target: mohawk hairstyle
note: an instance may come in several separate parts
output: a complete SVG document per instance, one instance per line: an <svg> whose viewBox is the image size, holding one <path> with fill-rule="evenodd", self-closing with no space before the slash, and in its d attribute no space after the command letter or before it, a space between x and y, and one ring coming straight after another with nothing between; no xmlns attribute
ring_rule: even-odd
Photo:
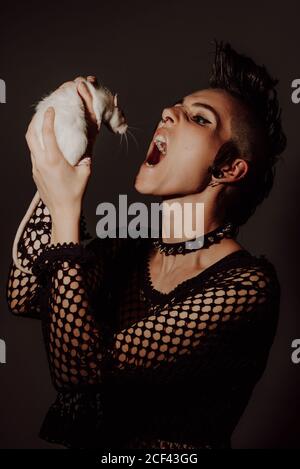
<svg viewBox="0 0 300 469"><path fill-rule="evenodd" d="M244 224L254 212L257 206L268 196L273 184L275 173L275 165L278 160L278 156L283 152L286 146L286 138L281 125L281 112L275 87L279 81L272 78L264 66L259 66L250 58L238 53L227 43L215 41L215 55L209 82L210 87L224 90L234 97L241 103L243 112L232 120L232 138L222 146L215 158L214 166L219 167L239 157L243 158L249 162L249 170L245 177L233 185L239 188L239 194L235 193L233 197L229 197L229 204L230 220L239 225Z"/></svg>

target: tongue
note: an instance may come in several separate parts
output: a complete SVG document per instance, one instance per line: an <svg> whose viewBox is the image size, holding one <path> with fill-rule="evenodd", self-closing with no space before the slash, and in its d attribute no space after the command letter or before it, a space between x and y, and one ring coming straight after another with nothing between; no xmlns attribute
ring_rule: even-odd
<svg viewBox="0 0 300 469"><path fill-rule="evenodd" d="M147 159L147 162L150 164L154 165L158 163L159 163L161 154L159 150L155 144L152 151L149 155Z"/></svg>

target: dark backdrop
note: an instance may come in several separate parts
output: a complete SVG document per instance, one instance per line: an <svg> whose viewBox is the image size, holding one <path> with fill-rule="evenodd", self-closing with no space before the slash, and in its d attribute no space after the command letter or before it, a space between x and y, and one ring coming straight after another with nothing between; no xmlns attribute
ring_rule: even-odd
<svg viewBox="0 0 300 469"><path fill-rule="evenodd" d="M214 38L228 40L236 49L250 55L259 63L265 63L272 73L280 79L279 94L283 110L283 120L288 139L288 147L277 169L277 177L272 193L240 233L240 242L254 254L265 254L276 266L282 287L282 300L279 327L264 376L255 389L253 396L234 434L233 443L234 448L273 448L300 447L299 434L300 407L298 395L300 380L300 365L291 364L291 341L300 336L299 301L297 290L299 275L299 155L300 107L291 102L291 80L300 77L300 60L298 50L300 35L298 23L300 4L296 2L276 2L253 1L249 2L151 1L90 1L84 2L8 2L6 7L0 6L1 36L0 77L7 82L7 103L0 105L1 133L1 279L0 338L5 339L7 346L7 363L0 366L1 379L0 392L0 448L36 448L55 447L42 442L37 435L43 417L54 396L42 341L39 321L13 317L8 313L4 293L13 237L18 224L34 193L29 156L24 135L33 110L32 105L46 93L65 81L80 75L95 74L106 84L118 93L130 124L140 128L134 130L139 147L130 139L128 152L115 136L103 129L97 145L93 176L85 202L90 229L94 235L96 221L95 206L102 201L116 201L119 194L127 193L130 201L144 199L132 188L135 174L145 155L151 133L163 107L174 102L176 98L205 86L213 49L211 42Z"/></svg>

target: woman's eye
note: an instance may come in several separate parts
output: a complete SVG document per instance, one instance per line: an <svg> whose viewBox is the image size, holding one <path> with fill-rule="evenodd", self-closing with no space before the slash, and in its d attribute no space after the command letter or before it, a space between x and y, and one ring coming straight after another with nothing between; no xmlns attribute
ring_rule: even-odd
<svg viewBox="0 0 300 469"><path fill-rule="evenodd" d="M211 122L207 119L200 115L195 115L197 116L193 116L193 120L194 120L200 124L201 125L210 124Z"/></svg>

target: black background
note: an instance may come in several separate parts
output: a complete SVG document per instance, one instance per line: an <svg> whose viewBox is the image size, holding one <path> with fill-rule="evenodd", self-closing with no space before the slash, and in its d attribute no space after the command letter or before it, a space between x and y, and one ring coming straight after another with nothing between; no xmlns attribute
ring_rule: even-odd
<svg viewBox="0 0 300 469"><path fill-rule="evenodd" d="M300 36L298 21L300 4L296 2L205 2L189 0L181 1L98 1L80 2L11 2L1 7L0 76L7 84L7 104L0 104L1 166L1 281L0 337L7 342L7 363L0 366L0 448L40 448L55 447L40 440L37 435L42 419L55 394L50 381L39 321L13 317L8 312L5 300L5 286L15 231L34 193L29 154L24 137L35 102L62 83L79 75L95 74L105 84L118 94L128 120L138 141L138 148L130 138L128 152L124 141L122 147L118 138L103 128L96 148L93 175L85 201L86 212L91 233L95 235L96 205L103 201L117 202L119 194L128 194L129 202L145 200L133 188L133 181L139 165L144 159L153 127L159 118L163 107L173 103L175 99L205 86L213 51L212 39L228 40L239 51L249 55L259 63L264 63L273 75L280 79L279 95L283 111L283 121L289 144L277 168L277 175L272 193L240 233L239 241L254 254L265 254L276 266L282 289L281 314L278 330L263 379L257 384L252 398L233 436L233 448L277 448L300 447L299 423L300 417L299 389L300 379L300 366L291 362L291 341L300 337L298 288L299 274L299 160L300 105L291 102L291 81L300 77L300 59L298 51Z"/></svg>

